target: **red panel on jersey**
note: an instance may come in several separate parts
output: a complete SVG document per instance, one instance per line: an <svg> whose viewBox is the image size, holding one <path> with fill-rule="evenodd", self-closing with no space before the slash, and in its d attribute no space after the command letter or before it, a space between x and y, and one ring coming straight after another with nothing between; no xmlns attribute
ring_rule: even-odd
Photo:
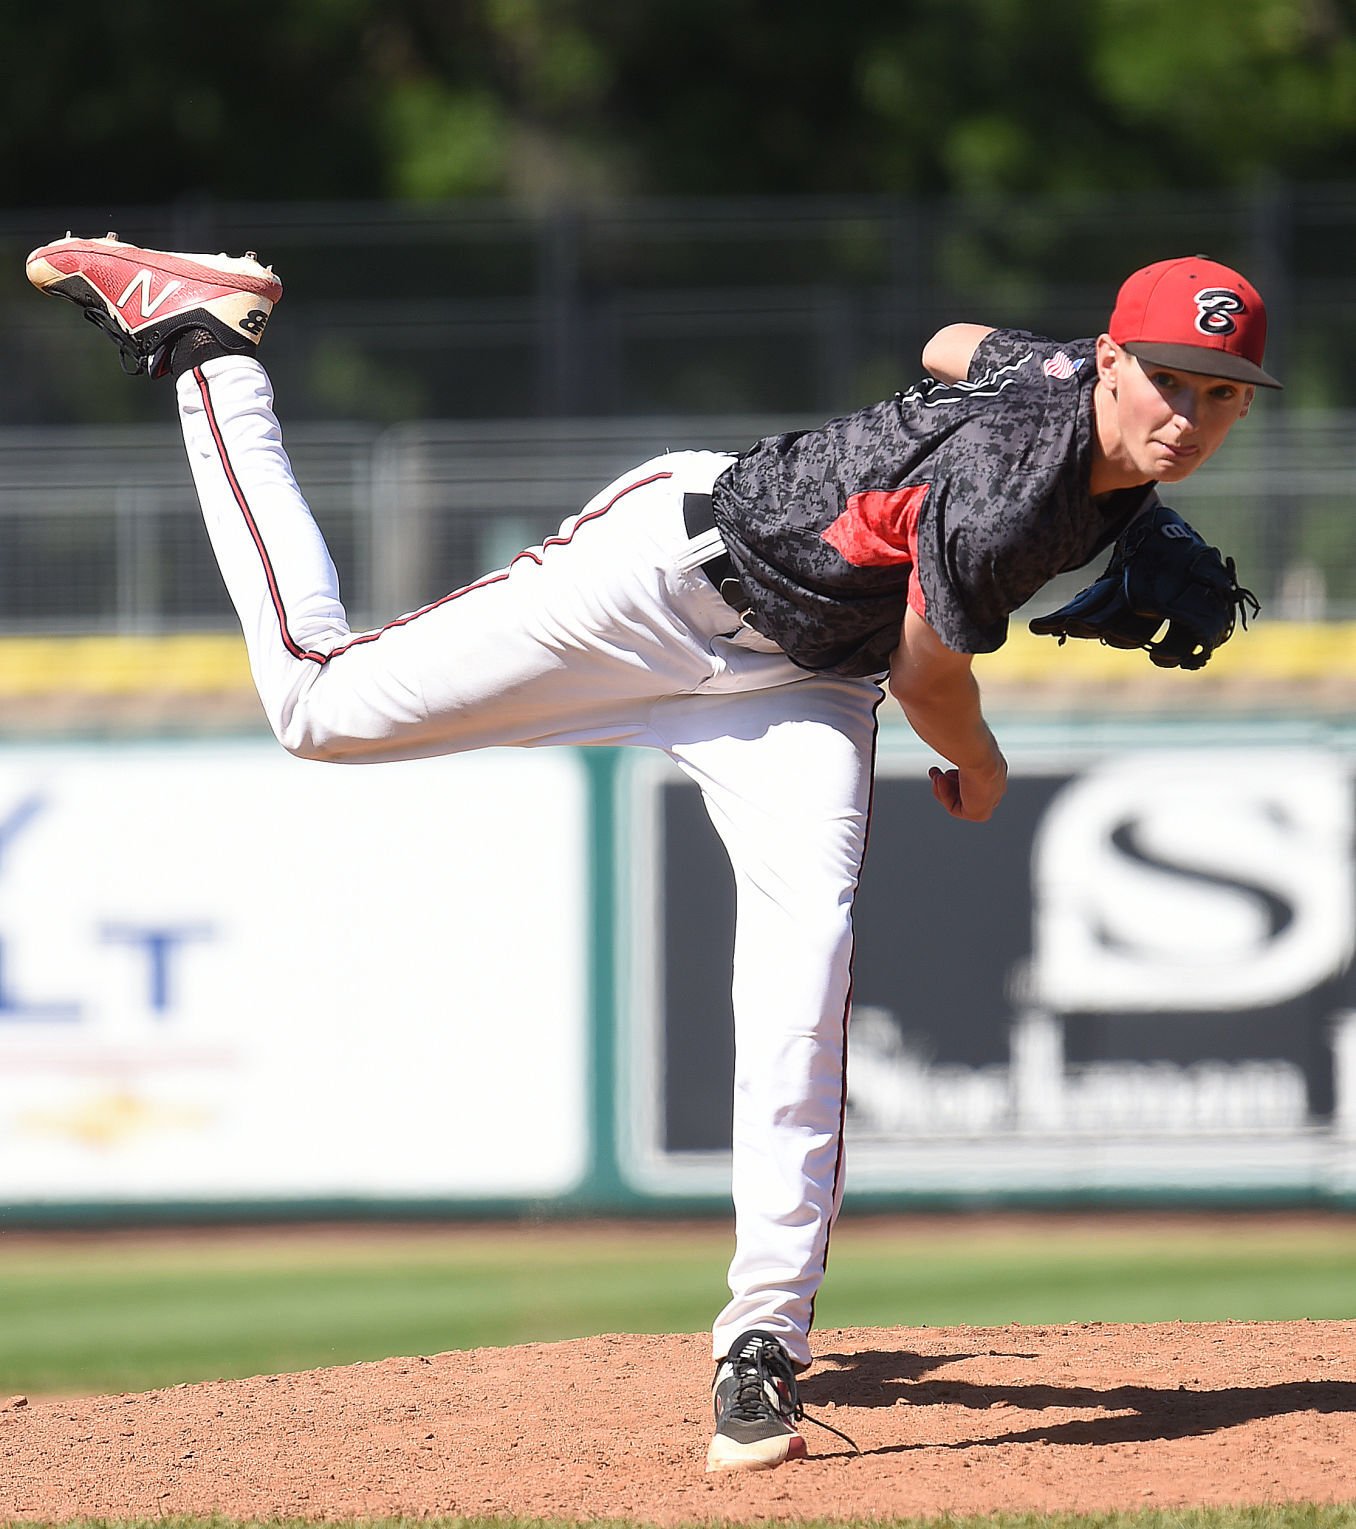
<svg viewBox="0 0 1356 1529"><path fill-rule="evenodd" d="M872 490L850 495L844 510L822 535L848 562L857 567L909 566L908 602L918 615L926 616L926 603L921 583L916 574L918 546L918 519L930 485L922 484L891 491Z"/></svg>
<svg viewBox="0 0 1356 1529"><path fill-rule="evenodd" d="M850 495L844 510L822 535L848 562L858 567L877 567L917 563L917 522L929 485L924 484L888 491L873 490Z"/></svg>

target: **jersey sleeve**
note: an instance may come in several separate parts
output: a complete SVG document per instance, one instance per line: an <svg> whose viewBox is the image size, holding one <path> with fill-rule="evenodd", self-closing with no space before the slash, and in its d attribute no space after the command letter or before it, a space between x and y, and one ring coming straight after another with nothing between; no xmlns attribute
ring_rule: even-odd
<svg viewBox="0 0 1356 1529"><path fill-rule="evenodd" d="M1033 341L1048 346L1051 342L1026 331L1003 328L993 330L980 341L973 352L966 380L973 383L997 369L1017 361L1032 349Z"/></svg>
<svg viewBox="0 0 1356 1529"><path fill-rule="evenodd" d="M1089 364L1094 342L1088 339L1061 342L1033 332L1017 329L1000 328L992 331L979 342L971 359L967 382L974 383L1021 365L1030 357L1036 363L1042 377L1058 380L1070 378L1085 365Z"/></svg>
<svg viewBox="0 0 1356 1529"><path fill-rule="evenodd" d="M919 534L918 580L927 618L945 644L957 651L977 654L997 650L1006 640L1009 617L1055 575L1087 559L1094 534L1086 491L1086 454L1091 426L1089 390L1095 378L1090 341L1059 342L1025 331L996 329L977 345L966 382L957 389L968 401L965 423L934 453L932 492Z"/></svg>

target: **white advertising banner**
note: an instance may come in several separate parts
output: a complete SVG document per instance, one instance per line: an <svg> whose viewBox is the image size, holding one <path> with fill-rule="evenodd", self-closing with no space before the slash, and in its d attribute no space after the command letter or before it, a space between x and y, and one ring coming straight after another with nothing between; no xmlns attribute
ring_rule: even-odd
<svg viewBox="0 0 1356 1529"><path fill-rule="evenodd" d="M344 1199L395 1200L542 1197L572 1190L588 1169L588 828L583 771L564 753L503 751L448 760L355 767L297 762L267 742L10 747L0 748L0 1205Z"/></svg>

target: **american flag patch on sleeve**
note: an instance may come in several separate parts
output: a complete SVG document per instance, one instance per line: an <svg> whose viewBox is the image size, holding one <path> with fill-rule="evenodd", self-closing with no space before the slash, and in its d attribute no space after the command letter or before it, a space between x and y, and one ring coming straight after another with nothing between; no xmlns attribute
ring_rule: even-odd
<svg viewBox="0 0 1356 1529"><path fill-rule="evenodd" d="M1083 363L1083 358L1073 359L1065 351L1061 350L1043 362L1043 370L1046 375L1056 379L1065 380L1074 376Z"/></svg>

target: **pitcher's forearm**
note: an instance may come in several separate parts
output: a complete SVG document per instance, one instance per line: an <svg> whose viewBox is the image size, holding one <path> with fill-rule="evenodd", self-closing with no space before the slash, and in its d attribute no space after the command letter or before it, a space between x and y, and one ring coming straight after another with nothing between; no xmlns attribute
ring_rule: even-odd
<svg viewBox="0 0 1356 1529"><path fill-rule="evenodd" d="M1006 790L1007 765L983 714L980 691L971 669L971 660L946 648L924 620L911 612L905 623L901 643L892 662L889 687L918 737L955 767L947 771L934 767L929 773L935 797L951 815L970 821L987 821Z"/></svg>
<svg viewBox="0 0 1356 1529"><path fill-rule="evenodd" d="M958 768L979 772L996 767L1002 756L995 738L982 713L979 689L972 677L966 675L964 684L958 684L949 696L932 693L923 696L897 697L910 726L921 740Z"/></svg>

